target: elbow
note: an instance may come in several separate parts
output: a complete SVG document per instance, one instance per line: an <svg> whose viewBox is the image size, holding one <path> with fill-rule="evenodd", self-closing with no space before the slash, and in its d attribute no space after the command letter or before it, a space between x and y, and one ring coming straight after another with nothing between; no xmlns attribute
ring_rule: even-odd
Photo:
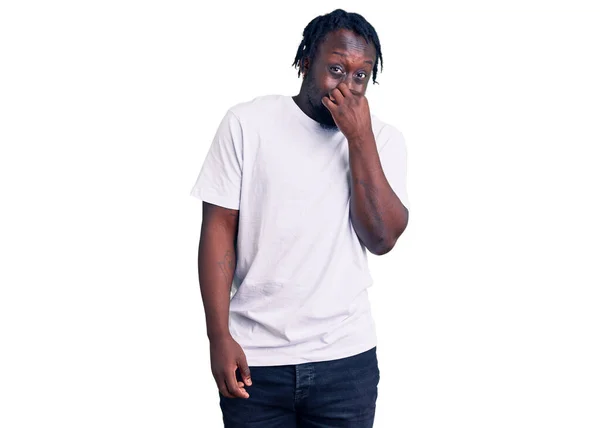
<svg viewBox="0 0 600 428"><path fill-rule="evenodd" d="M372 254L380 256L386 254L392 250L395 245L396 239L392 240L382 238L382 239L379 240L377 245L375 245L371 248L369 248L369 250Z"/></svg>
<svg viewBox="0 0 600 428"><path fill-rule="evenodd" d="M407 221L398 231L385 238L380 238L370 251L374 254L380 256L389 253L395 246L397 241L407 227Z"/></svg>
<svg viewBox="0 0 600 428"><path fill-rule="evenodd" d="M371 251L374 255L381 256L390 252L393 247L393 246L389 247L383 247L379 249L372 251Z"/></svg>

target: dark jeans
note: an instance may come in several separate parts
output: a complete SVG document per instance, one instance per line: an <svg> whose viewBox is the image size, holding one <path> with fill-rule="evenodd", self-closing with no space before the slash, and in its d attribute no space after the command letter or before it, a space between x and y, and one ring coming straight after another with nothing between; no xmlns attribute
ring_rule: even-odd
<svg viewBox="0 0 600 428"><path fill-rule="evenodd" d="M250 366L252 385L245 388L250 397L246 399L242 398L226 398L219 392L220 402L225 428L331 428L335 427L372 428L374 419L377 395L377 388L380 377L375 347L369 350L353 356L335 360L279 366ZM238 380L242 381L238 369L236 375Z"/></svg>

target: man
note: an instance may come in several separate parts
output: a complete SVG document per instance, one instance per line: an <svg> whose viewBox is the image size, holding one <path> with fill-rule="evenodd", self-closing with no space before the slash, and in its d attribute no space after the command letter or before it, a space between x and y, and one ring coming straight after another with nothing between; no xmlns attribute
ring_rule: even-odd
<svg viewBox="0 0 600 428"><path fill-rule="evenodd" d="M362 16L339 9L311 21L305 29L294 64L304 77L298 96L268 95L232 106L222 120L191 194L203 200L203 217L198 260L200 284L210 345L211 368L218 388L225 427L373 427L379 375L376 353L376 336L367 291L372 282L365 249L378 256L390 251L408 223L408 200L406 192L406 150L403 134L371 115L365 94L370 77L374 83L382 53L376 31Z"/></svg>

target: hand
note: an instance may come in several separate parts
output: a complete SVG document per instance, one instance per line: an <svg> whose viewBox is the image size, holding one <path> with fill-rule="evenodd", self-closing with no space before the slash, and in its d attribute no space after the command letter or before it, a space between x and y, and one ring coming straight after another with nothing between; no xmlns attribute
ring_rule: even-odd
<svg viewBox="0 0 600 428"><path fill-rule="evenodd" d="M242 377L248 386L251 386L250 370L247 364L245 353L239 344L229 335L222 338L216 339L210 341L210 348L211 370L219 390L222 395L228 398L250 398L244 387L244 382L237 381L236 374L236 369L239 368Z"/></svg>
<svg viewBox="0 0 600 428"><path fill-rule="evenodd" d="M363 94L351 91L346 83L342 82L335 88L329 92L329 98L326 96L322 98L322 102L328 109L331 113L335 123L348 140L355 138L359 138L372 132L370 111L367 99Z"/></svg>

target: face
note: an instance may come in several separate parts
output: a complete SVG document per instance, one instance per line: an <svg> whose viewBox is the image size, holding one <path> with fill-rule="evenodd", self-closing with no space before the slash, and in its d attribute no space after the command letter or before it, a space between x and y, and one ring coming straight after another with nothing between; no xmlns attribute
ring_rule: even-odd
<svg viewBox="0 0 600 428"><path fill-rule="evenodd" d="M376 50L373 44L368 44L364 38L349 30L341 29L328 34L319 46L312 64L307 63L308 70L304 83L309 103L316 119L325 128L337 128L330 112L323 104L321 99L342 82L346 83L352 92L364 95L371 77L376 55Z"/></svg>

